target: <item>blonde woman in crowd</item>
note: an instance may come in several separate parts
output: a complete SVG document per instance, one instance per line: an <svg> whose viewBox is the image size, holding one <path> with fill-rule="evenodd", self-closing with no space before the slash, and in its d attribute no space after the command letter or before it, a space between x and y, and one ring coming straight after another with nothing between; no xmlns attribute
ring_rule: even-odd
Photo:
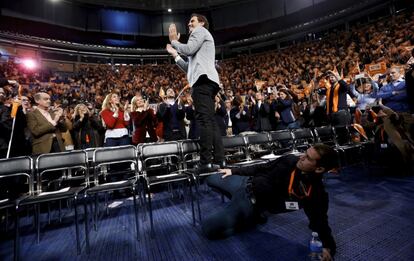
<svg viewBox="0 0 414 261"><path fill-rule="evenodd" d="M131 121L134 128L132 138L132 144L136 145L139 143L144 143L148 132L149 140L147 141L153 142L157 141L157 137L155 127L157 123L157 119L155 113L149 106L148 101L144 100L144 99L141 95L137 95L132 98L131 103L132 107L131 108Z"/></svg>
<svg viewBox="0 0 414 261"><path fill-rule="evenodd" d="M120 103L120 98L117 93L112 92L106 96L104 101L103 101L101 113L100 113L104 126L106 129L104 141L104 146L115 146L126 145L130 144L130 140L128 134L128 129L127 129L130 120L130 116L127 110L128 106L128 102L122 107Z"/></svg>

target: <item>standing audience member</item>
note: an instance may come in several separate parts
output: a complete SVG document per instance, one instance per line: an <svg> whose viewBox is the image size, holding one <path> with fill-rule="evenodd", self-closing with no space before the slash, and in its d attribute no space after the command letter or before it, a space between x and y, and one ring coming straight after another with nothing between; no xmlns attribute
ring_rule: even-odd
<svg viewBox="0 0 414 261"><path fill-rule="evenodd" d="M130 118L129 114L127 110L128 106L128 103L126 103L124 108L122 108L118 94L113 92L108 94L103 102L101 113L103 124L106 129L104 143L105 147L114 146L126 145L130 144L130 139L129 139L127 126L129 125Z"/></svg>
<svg viewBox="0 0 414 261"><path fill-rule="evenodd" d="M292 107L294 103L293 99L292 98L287 90L281 90L278 92L278 96L276 106L276 110L280 116L280 120L277 127L279 129L296 129L300 127L299 123L296 118L293 112Z"/></svg>
<svg viewBox="0 0 414 261"><path fill-rule="evenodd" d="M237 135L241 133L241 132L250 131L250 126L251 114L249 109L247 105L245 105L240 95L236 95L233 100L233 106L230 112L231 119L232 123L232 131L233 135Z"/></svg>
<svg viewBox="0 0 414 261"><path fill-rule="evenodd" d="M188 133L188 139L199 139L200 135L199 133L199 129L197 125L197 122L195 118L195 113L192 96L190 95L189 94L186 98L187 104L186 102L185 109L185 118L187 119L189 128Z"/></svg>
<svg viewBox="0 0 414 261"><path fill-rule="evenodd" d="M14 100L19 104L19 105L16 111L14 128L11 146L10 149L10 157L14 157L21 156L31 155L31 136L30 132L27 127L27 122L26 115L30 109L30 102L27 96L22 96Z"/></svg>
<svg viewBox="0 0 414 261"><path fill-rule="evenodd" d="M65 148L61 133L66 131L67 127L63 115L63 109L58 106L53 108L50 107L51 101L49 94L42 92L34 94L34 99L37 106L35 110L27 113L27 125L33 137L32 144L32 154L35 155L53 152L60 152L65 151Z"/></svg>
<svg viewBox="0 0 414 261"><path fill-rule="evenodd" d="M351 116L347 104L347 100L348 86L344 80L342 80L337 72L327 71L326 75L327 75L329 83L329 87L326 92L326 107L327 113L333 126L344 126L350 124L351 120Z"/></svg>
<svg viewBox="0 0 414 261"><path fill-rule="evenodd" d="M351 91L356 98L356 102L357 110L358 108L361 112L365 111L367 106L372 107L377 101L377 93L379 88L378 87L377 83L368 78L364 78L356 80L356 83L351 85L350 87Z"/></svg>
<svg viewBox="0 0 414 261"><path fill-rule="evenodd" d="M233 134L232 129L232 123L231 117L232 101L228 99L226 99L225 102L225 106L226 114L224 118L225 125L226 129L226 134L227 136L231 136Z"/></svg>
<svg viewBox="0 0 414 261"><path fill-rule="evenodd" d="M262 93L257 91L256 96L256 100L252 100L255 102L254 103L252 110L252 116L255 122L255 125L254 130L258 132L269 131L272 129L269 118L270 116L270 107L268 103L264 102L264 98Z"/></svg>
<svg viewBox="0 0 414 261"><path fill-rule="evenodd" d="M377 96L382 100L382 104L387 107L398 113L403 112L409 112L409 104L408 100L406 84L400 69L399 67L392 67L390 70L390 74L391 82L381 87L379 91Z"/></svg>
<svg viewBox="0 0 414 261"><path fill-rule="evenodd" d="M184 124L185 111L180 99L176 100L175 97L175 93L172 88L168 88L166 92L166 98L163 103L160 104L157 112L159 120L163 121L163 137L165 141L170 141L186 139L185 122Z"/></svg>
<svg viewBox="0 0 414 261"><path fill-rule="evenodd" d="M157 121L155 113L149 106L148 101L145 101L141 95L136 95L131 101L132 108L131 111L131 120L133 127L132 144L136 145L140 143L144 143L148 140L146 140L147 132L149 137L148 141L153 142L157 141L157 136L155 130L155 128Z"/></svg>
<svg viewBox="0 0 414 261"><path fill-rule="evenodd" d="M220 130L220 132L222 136L226 136L226 128L225 121L226 111L224 103L221 99L220 94L217 94L215 98L215 118L218 126Z"/></svg>
<svg viewBox="0 0 414 261"><path fill-rule="evenodd" d="M102 146L102 140L100 135L104 130L100 121L88 108L85 104L79 104L74 108L73 127L73 134L75 149L84 149L98 147Z"/></svg>

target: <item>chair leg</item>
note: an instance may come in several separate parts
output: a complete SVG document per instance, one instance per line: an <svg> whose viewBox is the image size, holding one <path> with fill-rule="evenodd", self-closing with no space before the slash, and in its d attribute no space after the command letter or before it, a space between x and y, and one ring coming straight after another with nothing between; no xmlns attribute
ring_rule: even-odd
<svg viewBox="0 0 414 261"><path fill-rule="evenodd" d="M51 214L50 207L50 203L47 204L48 208L48 223L50 226L51 222Z"/></svg>
<svg viewBox="0 0 414 261"><path fill-rule="evenodd" d="M63 222L62 221L62 216L61 214L62 210L61 212L62 208L62 203L60 199L59 202L59 223Z"/></svg>
<svg viewBox="0 0 414 261"><path fill-rule="evenodd" d="M80 242L79 233L79 225L78 218L77 201L77 197L75 197L74 200L73 205L74 203L75 217L75 225L76 233L77 249L77 254L79 255L81 252Z"/></svg>
<svg viewBox="0 0 414 261"><path fill-rule="evenodd" d="M98 195L99 194L95 194L95 201L94 216L94 230L97 231L98 214L99 210Z"/></svg>
<svg viewBox="0 0 414 261"><path fill-rule="evenodd" d="M19 250L20 246L19 231L19 212L18 207L16 207L15 220L15 231L14 254L14 261L20 260L19 259Z"/></svg>
<svg viewBox="0 0 414 261"><path fill-rule="evenodd" d="M85 232L86 250L87 254L91 253L90 252L89 235L89 221L88 212L87 207L88 209L87 203L87 199L85 195L84 202L84 206L85 224Z"/></svg>
<svg viewBox="0 0 414 261"><path fill-rule="evenodd" d="M146 206L145 193L144 184L140 182L139 181L138 188L138 193L140 200L140 204L143 210L146 211ZM143 213L142 218L143 221L146 221L146 213Z"/></svg>
<svg viewBox="0 0 414 261"><path fill-rule="evenodd" d="M105 192L104 198L105 202L104 206L105 204L105 208L106 214L107 216L109 215L109 211L108 196L108 192Z"/></svg>
<svg viewBox="0 0 414 261"><path fill-rule="evenodd" d="M132 188L133 196L134 212L136 229L136 233L137 241L139 241L139 227L138 212L136 200L136 191L135 187Z"/></svg>
<svg viewBox="0 0 414 261"><path fill-rule="evenodd" d="M150 218L151 232L151 237L154 237L154 230L153 221L152 206L151 199L150 186L147 187L148 199L148 205Z"/></svg>
<svg viewBox="0 0 414 261"><path fill-rule="evenodd" d="M8 209L6 209L5 220L5 231L7 234L8 230L8 217L9 213Z"/></svg>
<svg viewBox="0 0 414 261"><path fill-rule="evenodd" d="M196 198L197 208L199 216L199 221L201 222L202 217L201 216L200 198L201 196L199 190L199 183L196 178L194 181L196 181L193 183L195 183L194 185L196 193Z"/></svg>
<svg viewBox="0 0 414 261"><path fill-rule="evenodd" d="M190 177L189 180L189 184L188 182L189 186L189 190L191 203L192 214L193 222L193 226L197 225L196 224L195 212L194 201L193 193L192 188L192 181Z"/></svg>
<svg viewBox="0 0 414 261"><path fill-rule="evenodd" d="M39 204L37 206L36 204L36 209L37 221L37 225L36 223L37 229L37 244L41 243L40 242L40 204Z"/></svg>

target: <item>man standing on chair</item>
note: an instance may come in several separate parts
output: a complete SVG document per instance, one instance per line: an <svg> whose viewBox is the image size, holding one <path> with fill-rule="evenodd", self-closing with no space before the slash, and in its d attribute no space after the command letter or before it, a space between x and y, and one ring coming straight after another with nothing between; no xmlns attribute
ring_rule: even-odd
<svg viewBox="0 0 414 261"><path fill-rule="evenodd" d="M215 47L214 40L211 34L208 30L209 24L205 16L198 14L192 14L188 24L190 36L186 44L178 42L180 35L177 31L175 24L171 24L169 28L169 39L172 44L167 44L166 49L174 58L178 66L187 73L187 78L189 83L192 88L192 96L195 109L195 115L198 126L200 130L200 164L198 172L208 172L217 170L220 164L222 168L225 164L224 159L224 151L219 128L215 119L215 95L220 91L218 73L215 67ZM188 61L185 61L179 54L187 57ZM213 149L214 155L212 153Z"/></svg>

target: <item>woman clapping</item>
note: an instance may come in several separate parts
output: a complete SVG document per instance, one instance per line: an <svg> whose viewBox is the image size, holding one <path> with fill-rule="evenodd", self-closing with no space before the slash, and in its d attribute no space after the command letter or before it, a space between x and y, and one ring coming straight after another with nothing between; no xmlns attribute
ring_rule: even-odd
<svg viewBox="0 0 414 261"><path fill-rule="evenodd" d="M102 146L100 135L99 133L103 131L102 125L95 115L91 113L85 104L79 104L74 108L73 127L73 135L74 139L75 149L83 149L97 147Z"/></svg>
<svg viewBox="0 0 414 261"><path fill-rule="evenodd" d="M155 130L156 122L157 121L155 113L149 106L148 101L145 101L141 95L138 95L131 99L132 110L131 115L131 119L134 129L132 137L132 142L135 146L139 143L144 143L146 140L146 134L148 133L150 143L157 141L157 138Z"/></svg>
<svg viewBox="0 0 414 261"><path fill-rule="evenodd" d="M130 144L130 140L128 135L128 131L127 127L129 124L130 117L128 111L128 101L123 108L120 104L120 99L117 93L109 93L106 97L103 103L101 113L102 121L106 129L104 143L105 147L114 146L126 145Z"/></svg>

